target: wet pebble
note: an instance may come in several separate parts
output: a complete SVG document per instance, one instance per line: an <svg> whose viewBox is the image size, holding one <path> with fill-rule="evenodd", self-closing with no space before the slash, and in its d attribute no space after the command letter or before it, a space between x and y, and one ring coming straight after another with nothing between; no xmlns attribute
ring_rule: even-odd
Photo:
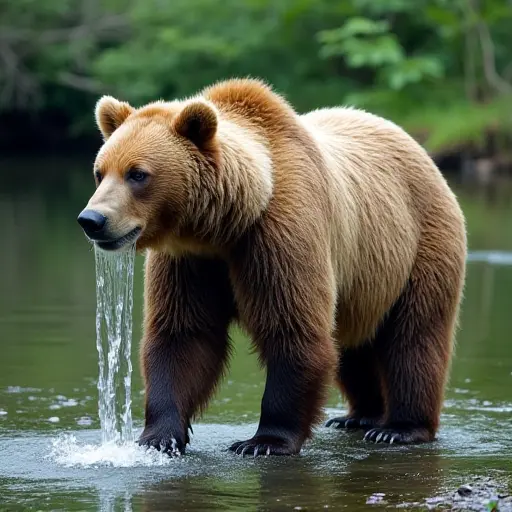
<svg viewBox="0 0 512 512"><path fill-rule="evenodd" d="M48 421L52 423L56 423L60 422L60 418L55 416L53 417L48 418Z"/></svg>
<svg viewBox="0 0 512 512"><path fill-rule="evenodd" d="M469 496L473 491L473 490L471 486L467 484L464 484L458 488L457 493L461 496Z"/></svg>
<svg viewBox="0 0 512 512"><path fill-rule="evenodd" d="M448 502L451 504L451 510L457 511L488 512L512 512L512 499L504 494L498 492L500 485L489 477L475 479L471 486L468 484L462 485Z"/></svg>
<svg viewBox="0 0 512 512"><path fill-rule="evenodd" d="M490 477L475 477L471 484L465 484L459 487L456 491L443 495L425 498L424 502L402 503L397 505L396 508L409 510L413 509L442 510L450 510L458 512L512 512L512 497L509 493L499 492L507 485L501 485ZM386 502L372 501L367 501L367 504L381 504Z"/></svg>

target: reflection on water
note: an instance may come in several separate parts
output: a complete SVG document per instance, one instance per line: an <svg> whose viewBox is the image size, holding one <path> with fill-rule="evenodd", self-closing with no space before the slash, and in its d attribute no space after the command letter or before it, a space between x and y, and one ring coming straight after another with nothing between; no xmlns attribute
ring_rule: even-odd
<svg viewBox="0 0 512 512"><path fill-rule="evenodd" d="M506 479L512 471L512 347L510 343L512 282L512 215L502 202L496 207L462 196L472 250L457 348L438 443L417 447L371 446L362 441L362 433L346 433L320 428L299 458L240 459L224 451L232 441L253 434L258 417L264 377L240 332L234 331L236 351L229 376L200 424L195 426L191 449L182 460L159 459L160 454L146 454L134 446L132 451L106 453L98 449L100 441L96 386L98 357L95 347L95 280L94 255L75 221L93 187L88 163L44 160L13 162L12 167L16 179L9 190L0 189L0 217L3 221L3 249L0 253L1 282L0 305L0 339L3 347L0 362L0 510L253 510L334 509L365 510L368 497L383 492L381 505L420 502L454 488L480 474ZM134 351L133 415L137 435L143 424L143 396L136 351ZM135 273L134 340L140 337L142 298L142 258L137 256ZM344 406L334 389L328 403L330 416Z"/></svg>
<svg viewBox="0 0 512 512"><path fill-rule="evenodd" d="M472 251L468 256L468 262L484 262L494 266L495 265L512 265L512 252L494 251Z"/></svg>

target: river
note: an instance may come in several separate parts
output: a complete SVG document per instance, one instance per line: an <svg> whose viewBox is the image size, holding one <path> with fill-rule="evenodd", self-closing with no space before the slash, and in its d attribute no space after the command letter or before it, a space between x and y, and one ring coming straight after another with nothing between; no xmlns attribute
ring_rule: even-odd
<svg viewBox="0 0 512 512"><path fill-rule="evenodd" d="M117 464L88 464L71 453L76 447L100 442L97 397L98 357L95 344L95 278L94 255L75 219L92 191L91 158L20 158L0 161L4 181L0 189L0 217L2 224L0 319L0 510L196 510L364 510L392 505L427 507L463 484L489 476L501 490L511 486L512 451L512 202L509 196L490 199L461 187L459 196L468 220L469 239L474 261L470 261L457 347L437 442L414 447L370 445L362 441L362 433L346 433L319 427L298 458L241 459L225 451L233 440L246 438L255 431L265 379L245 338L238 330L233 332L236 350L228 377L203 418L194 427L195 434L186 458L159 460L148 466L120 459ZM143 398L137 352L142 316L142 256L137 256L135 281L133 414L137 434L143 425ZM326 417L345 408L334 388L326 407Z"/></svg>

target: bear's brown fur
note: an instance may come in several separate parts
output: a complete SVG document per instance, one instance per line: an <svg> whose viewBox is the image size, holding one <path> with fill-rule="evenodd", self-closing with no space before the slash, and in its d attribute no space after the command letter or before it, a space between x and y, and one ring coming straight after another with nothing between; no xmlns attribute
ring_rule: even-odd
<svg viewBox="0 0 512 512"><path fill-rule="evenodd" d="M184 451L191 419L205 407L225 369L230 350L229 324L237 320L249 334L268 373L257 435L230 447L238 453L265 454L296 454L320 417L326 390L334 374L350 408L347 416L329 421L334 427L365 427L368 441L408 443L433 440L438 424L465 274L466 242L463 214L446 182L426 152L400 128L386 120L358 110L339 108L317 110L300 117L284 99L257 80L229 80L205 89L195 98L167 103L157 102L138 109L106 96L99 101L95 116L105 139L94 166L99 185L87 208L105 216L106 227L88 235L105 249L116 249L137 237L137 248L148 249L146 262L144 335L141 352L146 388L146 426L139 442L171 452Z"/></svg>

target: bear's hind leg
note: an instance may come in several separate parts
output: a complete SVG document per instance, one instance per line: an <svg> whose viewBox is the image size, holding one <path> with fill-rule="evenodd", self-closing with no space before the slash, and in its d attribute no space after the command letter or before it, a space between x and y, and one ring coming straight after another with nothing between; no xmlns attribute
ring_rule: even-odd
<svg viewBox="0 0 512 512"><path fill-rule="evenodd" d="M330 419L325 425L328 427L351 429L358 428L368 429L377 424L384 413L384 407L381 386L381 382L374 349L372 342L366 342L359 346L351 348L342 348L338 360L337 381L343 395L347 398L349 405L349 410L347 415Z"/></svg>
<svg viewBox="0 0 512 512"><path fill-rule="evenodd" d="M414 271L402 294L379 330L374 344L382 376L383 390L386 411L382 424L366 432L365 439L372 442L401 443L407 444L433 441L438 428L444 393L444 388L448 372L452 349L452 341L456 321L460 291L460 281L450 280L448 275L442 282L434 283L432 277L440 274Z"/></svg>

